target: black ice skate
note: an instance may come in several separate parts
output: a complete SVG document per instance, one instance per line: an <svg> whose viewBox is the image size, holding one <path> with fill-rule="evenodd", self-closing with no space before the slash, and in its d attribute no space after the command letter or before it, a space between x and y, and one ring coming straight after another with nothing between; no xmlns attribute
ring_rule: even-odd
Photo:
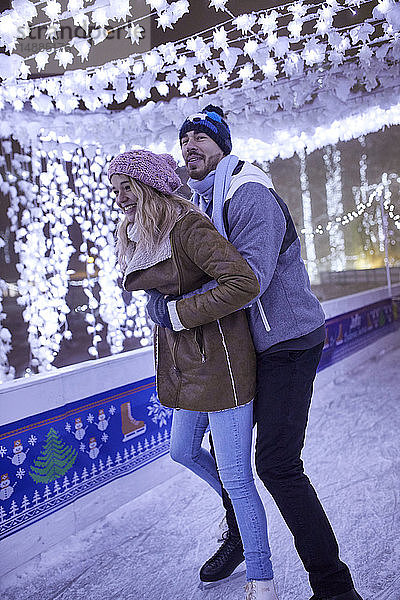
<svg viewBox="0 0 400 600"><path fill-rule="evenodd" d="M202 589L207 589L215 586L221 583L241 575L245 572L245 565L241 565L245 561L241 538L228 533L223 543L217 551L202 567L200 571L200 582L199 587Z"/></svg>
<svg viewBox="0 0 400 600"><path fill-rule="evenodd" d="M121 425L123 436L124 434L123 441L125 442L140 434L144 433L146 430L146 426L144 422L137 420L132 417L131 411L131 407L129 402L121 404Z"/></svg>

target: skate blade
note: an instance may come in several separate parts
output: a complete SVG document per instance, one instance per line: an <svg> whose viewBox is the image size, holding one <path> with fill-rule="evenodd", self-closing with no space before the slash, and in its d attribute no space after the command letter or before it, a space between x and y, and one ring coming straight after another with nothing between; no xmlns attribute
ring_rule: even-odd
<svg viewBox="0 0 400 600"><path fill-rule="evenodd" d="M224 583L226 583L239 577L246 573L246 567L242 562L233 572L231 575L221 580L208 582L200 581L198 588L204 591L218 586Z"/></svg>
<svg viewBox="0 0 400 600"><path fill-rule="evenodd" d="M135 431L131 432L128 434L124 435L123 440L123 442L129 441L131 439L146 432L146 424L145 426Z"/></svg>

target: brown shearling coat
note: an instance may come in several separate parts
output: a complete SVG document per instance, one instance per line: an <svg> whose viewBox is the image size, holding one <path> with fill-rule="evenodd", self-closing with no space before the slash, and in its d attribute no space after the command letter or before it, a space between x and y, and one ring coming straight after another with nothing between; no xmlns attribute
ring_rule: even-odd
<svg viewBox="0 0 400 600"><path fill-rule="evenodd" d="M125 275L125 288L129 291L155 288L161 293L175 296L191 292L212 279L217 280L217 287L204 293L180 300L175 305L181 322L187 329L178 332L156 326L154 342L157 392L161 404L168 407L200 411L219 411L248 403L255 396L256 372L255 352L244 309L238 310L259 294L259 284L251 268L234 246L221 236L207 217L195 211L190 211L179 218L170 235L172 257L145 269L129 272L129 265Z"/></svg>

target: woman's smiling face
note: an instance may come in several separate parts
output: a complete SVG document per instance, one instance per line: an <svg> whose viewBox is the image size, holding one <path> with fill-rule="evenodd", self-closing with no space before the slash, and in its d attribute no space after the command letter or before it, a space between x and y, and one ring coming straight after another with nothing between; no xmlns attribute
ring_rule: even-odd
<svg viewBox="0 0 400 600"><path fill-rule="evenodd" d="M119 174L115 174L111 177L112 189L116 196L116 204L123 212L130 223L134 223L136 214L138 198L131 189L130 182L128 176Z"/></svg>

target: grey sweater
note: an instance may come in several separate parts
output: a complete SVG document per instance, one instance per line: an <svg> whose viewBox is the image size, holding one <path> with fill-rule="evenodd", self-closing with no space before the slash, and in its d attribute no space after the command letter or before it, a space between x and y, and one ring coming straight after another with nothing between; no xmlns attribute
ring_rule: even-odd
<svg viewBox="0 0 400 600"><path fill-rule="evenodd" d="M248 182L240 186L224 205L224 221L229 241L236 247L252 268L260 284L260 307L256 298L247 310L249 323L256 351L261 352L282 341L301 337L312 332L324 324L325 316L321 305L311 290L309 278L301 254L300 242L287 206L274 191L259 183Z"/></svg>

